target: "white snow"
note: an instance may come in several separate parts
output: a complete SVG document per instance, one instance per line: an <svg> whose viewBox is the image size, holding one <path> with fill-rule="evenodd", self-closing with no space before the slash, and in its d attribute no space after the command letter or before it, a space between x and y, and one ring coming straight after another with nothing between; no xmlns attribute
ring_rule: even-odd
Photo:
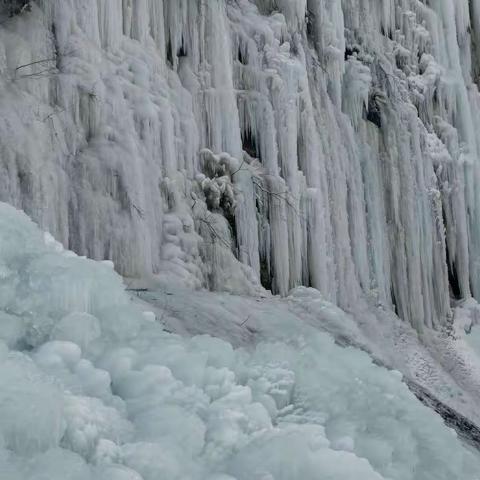
<svg viewBox="0 0 480 480"><path fill-rule="evenodd" d="M401 381L402 374L376 366L365 352L335 345L333 338L290 311L278 298L268 298L214 297L208 292L193 292L197 307L188 299L147 315L124 291L121 280L109 266L62 252L21 212L0 203L0 261L6 273L0 281L1 334L0 349L0 468L2 480L79 479L105 480L204 479L215 480L319 478L346 479L478 479L480 455L465 448L437 414L422 405ZM221 325L238 344L238 330L254 337L242 348L208 335L182 337L163 330L164 316L193 307L199 316L211 315L214 329ZM343 312L306 290L299 290L290 301L324 310L324 317L341 326ZM217 314L235 306L235 302L244 306L226 319ZM349 332L356 328L354 324L342 323ZM11 328L13 316L22 329Z"/></svg>

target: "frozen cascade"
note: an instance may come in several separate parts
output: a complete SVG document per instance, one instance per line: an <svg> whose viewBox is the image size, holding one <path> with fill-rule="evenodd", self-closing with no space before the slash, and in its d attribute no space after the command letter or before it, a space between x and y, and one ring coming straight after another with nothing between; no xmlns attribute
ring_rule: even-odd
<svg viewBox="0 0 480 480"><path fill-rule="evenodd" d="M480 0L0 0L0 203L0 250L0 480L287 480L297 479L427 480L480 480L480 453L465 443L479 433L480 361L480 251ZM460 437L409 391L406 385L457 429ZM149 286L130 298L124 287ZM25 211L48 235L14 207Z"/></svg>
<svg viewBox="0 0 480 480"><path fill-rule="evenodd" d="M311 286L345 309L351 308L362 294L391 309L418 329L442 325L451 314L449 297L480 299L480 174L479 167L480 97L477 86L480 68L480 5L479 1L351 0L18 0L1 2L0 47L0 199L23 209L68 248L94 259L112 259L121 274L134 277L173 272L181 283L254 294L263 286L283 295L298 285Z"/></svg>
<svg viewBox="0 0 480 480"><path fill-rule="evenodd" d="M213 316L215 331L238 328L244 314L255 315L257 328L269 328L268 339L235 348L228 342L206 335L183 337L164 331L161 319L132 302L110 262L97 263L77 256L38 228L26 215L0 202L0 470L2 480L246 480L338 479L387 480L479 480L480 453L466 448L436 413L419 403L401 380L402 374L376 366L365 352L336 345L332 338L288 311L285 301L271 297L261 301L232 296L226 301L205 291L195 293L191 321L196 322L194 311ZM313 289L298 288L290 300L317 309L325 321L348 326L349 316L320 297ZM242 302L242 309L227 311L231 302ZM166 307L161 316L173 314Z"/></svg>

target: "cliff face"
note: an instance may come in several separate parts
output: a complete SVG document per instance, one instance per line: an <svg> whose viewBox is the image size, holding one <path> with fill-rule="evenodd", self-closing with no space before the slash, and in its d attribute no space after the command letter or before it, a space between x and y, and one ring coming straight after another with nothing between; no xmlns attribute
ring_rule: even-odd
<svg viewBox="0 0 480 480"><path fill-rule="evenodd" d="M22 208L70 249L93 258L113 260L122 275L172 274L186 284L249 293L263 285L281 294L300 284L316 287L328 299L347 309L364 293L419 328L441 325L450 316L450 296L480 298L480 189L479 168L480 96L475 82L480 74L480 2L476 0L383 0L42 0L18 3L12 11L4 1L0 33L0 199Z"/></svg>

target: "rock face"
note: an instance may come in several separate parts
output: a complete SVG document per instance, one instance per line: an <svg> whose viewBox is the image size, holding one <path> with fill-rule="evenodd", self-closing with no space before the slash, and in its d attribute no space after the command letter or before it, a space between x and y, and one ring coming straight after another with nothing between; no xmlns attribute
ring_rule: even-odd
<svg viewBox="0 0 480 480"><path fill-rule="evenodd" d="M384 0L39 0L16 3L8 12L3 8L0 30L0 199L22 208L70 249L97 259L112 259L122 275L135 276L173 272L184 283L247 293L259 288L257 281L281 295L301 283L319 289L326 298L348 309L365 293L418 328L440 326L450 316L450 297L480 297L480 96L475 82L480 74L480 0Z"/></svg>

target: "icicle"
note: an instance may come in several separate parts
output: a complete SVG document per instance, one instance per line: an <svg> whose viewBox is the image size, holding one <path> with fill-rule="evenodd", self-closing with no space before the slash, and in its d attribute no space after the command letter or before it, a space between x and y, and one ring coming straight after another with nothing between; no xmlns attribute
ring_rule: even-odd
<svg viewBox="0 0 480 480"><path fill-rule="evenodd" d="M121 40L122 33L123 15L122 0L98 0L98 22L101 41L103 47L115 49L119 47Z"/></svg>
<svg viewBox="0 0 480 480"><path fill-rule="evenodd" d="M450 314L449 297L480 296L480 114L480 96L476 84L480 71L479 1L358 0L198 0L45 0L32 6L32 11L0 26L0 88L5 92L0 127L0 198L23 208L79 253L114 260L117 269L129 275L160 274L170 266L188 285L248 290L248 283L258 288L257 280L282 295L301 283L318 288L323 296L346 308L354 308L361 295L391 308L419 329L443 324ZM213 231L200 220L209 213L227 245L208 248ZM216 162L213 176L204 158L206 150Z"/></svg>

